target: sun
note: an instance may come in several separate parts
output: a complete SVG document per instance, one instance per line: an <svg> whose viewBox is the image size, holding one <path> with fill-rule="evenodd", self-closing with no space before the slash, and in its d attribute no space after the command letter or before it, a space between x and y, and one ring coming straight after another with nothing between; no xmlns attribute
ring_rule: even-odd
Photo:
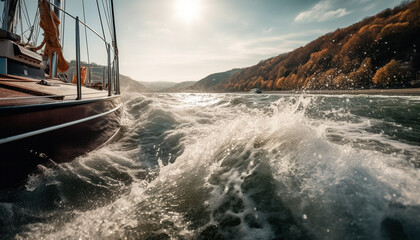
<svg viewBox="0 0 420 240"><path fill-rule="evenodd" d="M199 18L200 10L201 12L201 7L200 0L176 0L175 7L175 11L176 17L180 19L182 21L187 24L191 24L192 23Z"/></svg>

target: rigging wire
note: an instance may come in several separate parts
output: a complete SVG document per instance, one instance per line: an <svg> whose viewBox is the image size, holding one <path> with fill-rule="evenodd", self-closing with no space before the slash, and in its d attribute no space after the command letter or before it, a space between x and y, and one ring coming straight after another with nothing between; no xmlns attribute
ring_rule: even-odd
<svg viewBox="0 0 420 240"><path fill-rule="evenodd" d="M113 41L113 37L111 29L110 21L109 20L110 16L109 13L109 9L108 12L106 6L105 8L104 0L100 0L102 1L102 4L104 11L105 18L107 22L109 33L111 37L112 42ZM107 4L106 4L107 6L109 5Z"/></svg>
<svg viewBox="0 0 420 240"><path fill-rule="evenodd" d="M109 6L108 5L108 1L107 0L103 0L101 1L105 1L106 8L103 8L108 11L106 12L108 17L109 16L110 16Z"/></svg>
<svg viewBox="0 0 420 240"><path fill-rule="evenodd" d="M20 34L23 42L29 45L36 45L41 34L41 29L38 23L40 18L39 11L38 7L32 22L28 11L28 7L25 0L17 0L18 7L18 11L16 11L16 20L13 27L15 32L20 28ZM102 33L103 37L105 41L105 45L107 45L105 29L102 14L105 16L106 22L105 24L108 25L109 34L112 41L112 45L114 48L114 37L112 33L113 27L110 18L112 17L111 12L109 0L101 0L101 4L96 0L96 3L100 20ZM88 64L90 65L89 43L87 37L87 28L85 25L85 32L87 55ZM85 24L86 22L86 12L84 0L82 0L83 14ZM62 33L64 36L65 26L65 15L64 13L62 23ZM66 5L66 1L62 0L63 3L62 8L65 12ZM0 15L0 23L4 21L5 17ZM60 39L63 47L64 47L64 37ZM5 9L4 7L3 11L3 15L4 15ZM100 6L102 3L102 12ZM113 48L112 50L114 53L115 51Z"/></svg>
<svg viewBox="0 0 420 240"><path fill-rule="evenodd" d="M24 0L24 7L28 18L30 29L30 33L26 44L28 44L29 45L31 40L34 40L34 32L36 28L35 25L36 24L39 11L37 7L37 9L34 19L33 24L30 23L30 19L27 8L26 2ZM36 43L36 41L32 43L35 45Z"/></svg>
<svg viewBox="0 0 420 240"><path fill-rule="evenodd" d="M65 24L65 18L66 14L64 13L62 13L62 29L61 33L62 37L61 42L62 40L61 45L62 49L64 49L64 42L65 36L64 38ZM66 0L62 0L63 2L63 9L65 13L66 7Z"/></svg>
<svg viewBox="0 0 420 240"><path fill-rule="evenodd" d="M36 23L38 22L38 18L40 17L39 15L39 11L38 9L37 14L35 19L37 20L34 20L34 24L35 28L34 33L35 31L34 38L34 45L37 45L38 40L40 32L40 24L35 24Z"/></svg>
<svg viewBox="0 0 420 240"><path fill-rule="evenodd" d="M18 3L19 10L18 13L18 21L20 21L21 35L21 41L23 41L24 37L23 25L22 14L22 8L21 4L22 6L21 2L23 1L19 0ZM17 31L17 26L16 28ZM15 24L17 25L17 23Z"/></svg>
<svg viewBox="0 0 420 240"><path fill-rule="evenodd" d="M30 45L31 38L35 37L34 34L35 30L37 29L35 23L37 22L39 10L37 9L34 19L33 23L31 23L30 17L29 15L27 6L25 1L19 0L17 2L17 8L13 30L16 34L18 31L18 26L20 27L20 31L21 43L25 43L25 41L27 45ZM29 35L28 38L25 34L29 31ZM4 15L1 19L2 22L4 18Z"/></svg>
<svg viewBox="0 0 420 240"><path fill-rule="evenodd" d="M91 81L91 77L90 64L89 49L88 45L87 30L86 26L84 27L85 29L85 37L86 43L87 57L89 73L89 82ZM82 0L82 7L83 11L84 23L86 23L87 24L86 20L85 11L84 0Z"/></svg>
<svg viewBox="0 0 420 240"><path fill-rule="evenodd" d="M110 24L110 34L112 37L113 42L113 46L115 49L114 43L115 39L114 39L115 37L113 33L114 29L114 27L112 21L113 16L112 11L112 7L110 1L112 0L107 0L108 13Z"/></svg>
<svg viewBox="0 0 420 240"><path fill-rule="evenodd" d="M101 26L102 31L105 42L105 47L106 45L106 38L104 29L102 19L101 13L98 0L96 0L97 7L100 20Z"/></svg>
<svg viewBox="0 0 420 240"><path fill-rule="evenodd" d="M23 6L25 11L24 14L25 19L27 23L28 27L31 26L30 18L29 15L26 4L26 1L23 1L24 6Z"/></svg>
<svg viewBox="0 0 420 240"><path fill-rule="evenodd" d="M110 7L109 0L105 0L105 3L108 11L108 15L111 20L111 12ZM111 27L110 28L111 30Z"/></svg>

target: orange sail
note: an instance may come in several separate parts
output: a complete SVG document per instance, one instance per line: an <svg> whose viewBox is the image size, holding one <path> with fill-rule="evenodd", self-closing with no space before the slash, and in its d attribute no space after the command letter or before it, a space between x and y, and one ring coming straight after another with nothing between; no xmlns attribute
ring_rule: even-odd
<svg viewBox="0 0 420 240"><path fill-rule="evenodd" d="M57 68L58 72L66 72L69 68L69 64L64 58L61 45L59 39L59 26L60 22L58 18L52 10L46 0L40 0L38 4L40 15L40 26L44 31L44 39L40 46L34 49L39 51L45 44L44 56L49 58L51 62L53 52L56 52L58 57L58 64ZM51 75L51 67L50 69L50 77Z"/></svg>

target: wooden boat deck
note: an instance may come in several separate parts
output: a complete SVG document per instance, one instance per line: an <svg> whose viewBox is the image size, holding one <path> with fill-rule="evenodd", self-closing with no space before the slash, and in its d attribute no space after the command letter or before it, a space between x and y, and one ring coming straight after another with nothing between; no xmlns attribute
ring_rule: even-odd
<svg viewBox="0 0 420 240"><path fill-rule="evenodd" d="M45 80L51 85L45 85L39 84L40 80L22 77L4 75L0 75L0 106L10 106L56 102L72 100L76 99L77 95L77 86L74 84L64 82L58 79L49 79ZM108 96L108 91L82 86L82 98L85 99L100 98Z"/></svg>

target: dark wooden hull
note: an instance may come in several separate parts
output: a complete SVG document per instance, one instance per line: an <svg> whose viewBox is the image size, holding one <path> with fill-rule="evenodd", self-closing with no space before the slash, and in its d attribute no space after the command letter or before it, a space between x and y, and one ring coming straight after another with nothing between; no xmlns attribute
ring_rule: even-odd
<svg viewBox="0 0 420 240"><path fill-rule="evenodd" d="M0 187L10 186L26 178L28 174L34 171L39 164L58 163L68 162L79 156L99 147L111 139L119 131L122 112L122 104L119 96L112 96L103 98L32 105L0 107Z"/></svg>

